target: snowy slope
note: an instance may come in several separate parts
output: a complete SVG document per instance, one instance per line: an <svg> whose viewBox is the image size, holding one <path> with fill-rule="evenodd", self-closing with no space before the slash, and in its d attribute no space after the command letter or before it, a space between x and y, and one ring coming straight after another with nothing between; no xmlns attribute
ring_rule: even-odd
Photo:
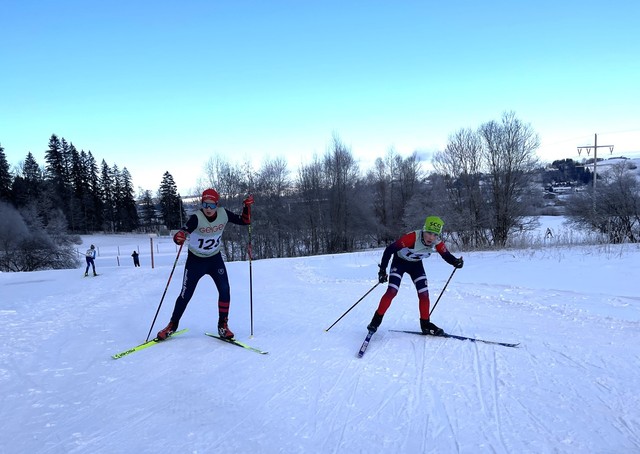
<svg viewBox="0 0 640 454"><path fill-rule="evenodd" d="M606 158L605 159L598 162L596 167L599 177L601 177L605 174L612 171L616 167L624 165L629 172L634 175L640 181L640 158L622 158L618 157ZM593 172L593 164L589 164L588 167Z"/></svg>
<svg viewBox="0 0 640 454"><path fill-rule="evenodd" d="M640 274L640 249L635 245L566 248L552 245L536 250L465 253L465 266L455 274L431 318L448 332L494 340L522 342L518 349L446 339L430 338L388 331L418 328L417 297L407 277L363 359L355 357L384 287L378 287L328 332L324 330L374 285L381 250L295 259L253 260L252 267L254 337L250 338L249 263L228 263L232 284L231 326L238 339L270 351L264 357L202 335L215 328L217 295L211 281L202 280L182 320L187 333L115 361L110 356L145 340L175 259L176 248L167 238L156 240L155 269L150 268L148 237L87 237L99 247L98 277L82 278L83 270L0 274L0 322L4 332L0 350L0 388L4 393L0 416L0 453L153 453L157 452L316 453L640 453L640 376L638 372L640 333L640 302L637 279ZM425 260L433 303L453 269L437 256ZM166 325L180 287L185 256L183 252L152 333ZM140 246L142 268L133 268L129 254Z"/></svg>

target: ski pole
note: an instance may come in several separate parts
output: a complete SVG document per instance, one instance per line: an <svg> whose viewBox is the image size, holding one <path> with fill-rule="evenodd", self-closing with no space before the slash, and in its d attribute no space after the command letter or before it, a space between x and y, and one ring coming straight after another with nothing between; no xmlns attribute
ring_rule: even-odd
<svg viewBox="0 0 640 454"><path fill-rule="evenodd" d="M250 304L250 336L253 337L253 313L252 280L252 228L250 223L248 228L249 236L248 248L249 266L249 274Z"/></svg>
<svg viewBox="0 0 640 454"><path fill-rule="evenodd" d="M430 316L432 312L433 312L449 283L449 282L458 268L454 268L453 272L451 274L442 290L429 314Z"/></svg>
<svg viewBox="0 0 640 454"><path fill-rule="evenodd" d="M148 341L152 330L158 315L161 307L168 288L173 274L177 264L179 256L181 252L183 246L181 243L177 254L168 280L161 298L160 303L157 310L151 325L149 332L147 336L146 341Z"/></svg>
<svg viewBox="0 0 640 454"><path fill-rule="evenodd" d="M378 282L357 301L341 316L330 326L326 329L325 330L326 333L345 316L349 312L358 304L370 293L381 283L379 282Z"/></svg>

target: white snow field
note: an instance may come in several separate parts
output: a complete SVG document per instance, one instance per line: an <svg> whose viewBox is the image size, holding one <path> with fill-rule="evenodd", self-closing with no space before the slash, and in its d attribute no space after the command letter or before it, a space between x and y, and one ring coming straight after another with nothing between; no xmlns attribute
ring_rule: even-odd
<svg viewBox="0 0 640 454"><path fill-rule="evenodd" d="M149 237L128 235L85 237L80 253L92 242L98 247L98 277L83 277L83 269L24 273L0 273L0 387L3 396L0 411L0 453L313 453L640 453L640 246L564 246L554 240L562 235L559 223L554 236L535 249L464 253L465 266L454 274L431 319L450 333L521 344L514 348L393 332L389 329L419 329L416 292L407 277L363 358L355 357L385 286L379 285L328 332L324 331L375 284L382 249L357 253L285 259L252 260L253 337L251 333L249 261L228 263L232 292L230 326L239 340L271 352L263 356L210 338L203 334L216 328L218 295L211 280L202 279L180 325L190 330L165 342L116 360L110 356L145 341L178 251L169 238L155 239L155 268L150 268ZM179 291L186 252L182 252L151 335L166 326ZM453 269L436 255L425 261L433 305ZM142 268L134 268L130 255L133 249L140 249Z"/></svg>

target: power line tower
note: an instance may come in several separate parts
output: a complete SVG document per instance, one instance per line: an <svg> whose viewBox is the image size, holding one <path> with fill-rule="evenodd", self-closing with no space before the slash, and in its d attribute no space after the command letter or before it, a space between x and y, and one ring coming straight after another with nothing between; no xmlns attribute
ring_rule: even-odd
<svg viewBox="0 0 640 454"><path fill-rule="evenodd" d="M594 152L593 169L593 208L594 214L596 209L596 193L597 171L597 148L609 148L610 154L612 154L615 145L597 145L597 134L594 134L594 145L580 146L577 147L578 153L580 157L582 150L586 150L588 156L592 148Z"/></svg>

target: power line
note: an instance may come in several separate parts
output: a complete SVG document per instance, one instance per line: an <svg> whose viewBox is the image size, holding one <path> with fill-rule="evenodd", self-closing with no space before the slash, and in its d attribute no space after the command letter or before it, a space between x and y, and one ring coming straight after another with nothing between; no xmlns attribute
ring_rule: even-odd
<svg viewBox="0 0 640 454"><path fill-rule="evenodd" d="M581 155L581 150L586 149L588 156L592 148L594 151L594 158L593 162L594 166L593 175L593 209L595 214L596 204L596 192L597 170L597 148L609 148L611 155L615 145L597 145L597 134L594 134L594 145L582 146L577 146L578 154Z"/></svg>

